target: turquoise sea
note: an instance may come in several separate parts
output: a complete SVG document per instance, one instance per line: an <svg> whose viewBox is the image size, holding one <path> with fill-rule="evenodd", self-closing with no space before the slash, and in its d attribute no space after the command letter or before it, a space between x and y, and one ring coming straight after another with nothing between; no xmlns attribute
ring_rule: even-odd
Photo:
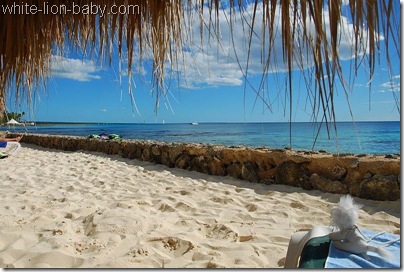
<svg viewBox="0 0 404 272"><path fill-rule="evenodd" d="M279 148L290 147L289 123L199 123L199 125L183 124L71 124L67 123L55 124L39 124L35 126L17 127L1 127L0 130L8 130L12 132L20 132L62 135L87 136L91 134L112 133L119 134L125 139L153 140L167 142L185 142L215 144L230 146L243 145L257 147ZM333 153L374 154L400 154L400 122L338 122L336 131L332 128L329 139L324 124L322 125L316 141L316 136L320 125L312 123L292 123L292 149L299 150L323 150Z"/></svg>

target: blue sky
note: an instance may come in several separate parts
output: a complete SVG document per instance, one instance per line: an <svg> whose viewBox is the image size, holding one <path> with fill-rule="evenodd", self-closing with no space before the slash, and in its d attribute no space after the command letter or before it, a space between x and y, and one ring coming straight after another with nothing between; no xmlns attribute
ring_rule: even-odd
<svg viewBox="0 0 404 272"><path fill-rule="evenodd" d="M62 57L56 55L52 59L52 67L46 90L39 89L30 108L22 106L22 110L26 111L26 119L36 121L71 122L98 122L129 123L146 122L187 123L192 121L205 122L289 122L288 99L285 95L286 75L284 65L274 65L273 72L268 74L265 94L271 106L271 111L261 100L256 101L256 94L249 86L245 88L244 81L239 65L246 67L247 59L245 51L245 41L241 25L233 32L235 43L231 42L228 28L222 19L220 44L213 42L204 46L203 50L197 49L190 43L183 56L186 64L180 64L173 72L180 77L180 83L173 79L166 99L161 99L156 115L155 108L156 96L151 93L151 77L152 71L150 61L146 54L143 64L133 68L135 72L132 82L133 88L133 95L137 108L133 107L128 90L128 76L123 68L121 84L119 78L119 65L115 59L112 66L95 62L75 53L66 54ZM369 78L365 69L360 69L349 93L349 100L355 121L399 121L400 117L394 95L400 99L400 60L398 56L392 56L392 78L389 77L384 56L384 42L382 41L380 63L376 68L372 83L372 90L370 94L371 106L369 110ZM293 71L293 98L292 121L312 121L312 110L307 98L306 86L300 72ZM249 66L249 82L257 88L261 78L261 58L258 41L253 41ZM341 87L337 87L337 95L335 99L337 121L352 121L345 94ZM350 39L342 37L339 52L346 78L349 77L349 68L352 63L352 53L350 49ZM276 55L281 56L280 40L275 45ZM11 98L7 103L11 111L15 109ZM197 37L193 43L200 45ZM233 53L237 52L238 64ZM126 65L125 58L122 62L122 67ZM345 18L347 25L349 20Z"/></svg>

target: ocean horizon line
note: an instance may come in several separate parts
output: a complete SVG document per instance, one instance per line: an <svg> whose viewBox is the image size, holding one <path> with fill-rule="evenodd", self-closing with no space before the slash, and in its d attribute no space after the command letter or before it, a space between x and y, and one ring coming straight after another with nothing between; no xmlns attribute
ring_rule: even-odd
<svg viewBox="0 0 404 272"><path fill-rule="evenodd" d="M68 121L64 122L56 121L24 121L21 123L33 123L36 125L44 125L48 124L51 125L55 125L59 124L66 125L66 124L71 125L77 124L78 125L92 125L90 124L101 125L103 124L108 125L168 125L176 125L191 124L193 121L187 122L135 122L87 122L71 121L73 122ZM198 124L259 124L288 124L291 122L283 121L266 121L262 122L256 121L246 122L238 121L240 122L213 121L201 122L197 121ZM393 123L402 122L399 120L373 120L371 121L336 121L336 123L381 123ZM291 124L325 124L326 122L299 121L298 121L294 122ZM5 124L2 126L10 126ZM334 121L330 121L332 122L327 123L334 123Z"/></svg>

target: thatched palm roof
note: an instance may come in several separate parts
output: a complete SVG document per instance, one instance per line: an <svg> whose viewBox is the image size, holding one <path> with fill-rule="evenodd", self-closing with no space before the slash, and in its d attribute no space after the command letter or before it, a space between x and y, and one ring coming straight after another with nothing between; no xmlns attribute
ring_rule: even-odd
<svg viewBox="0 0 404 272"><path fill-rule="evenodd" d="M224 1L214 0L169 0L165 1L155 0L83 0L79 1L61 0L50 1L42 0L23 0L24 5L34 5L41 7L46 3L54 5L65 5L67 10L72 10L72 4L81 5L100 5L110 10L112 6L129 5L136 6L137 12L133 14L103 14L105 16L67 13L62 15L45 14L40 12L34 15L10 14L4 11L4 5L12 6L17 0L2 0L3 8L0 14L0 110L5 108L4 98L8 92L15 92L18 97L31 97L33 88L43 80L49 73L51 55L56 51L63 52L67 45L92 53L91 58L97 57L111 61L113 55L110 49L117 43L120 57L122 52L127 51L129 72L133 64L141 60L143 46L149 46L153 54L154 81L159 87L163 83L167 59L182 61L179 54L188 29L187 19L198 20L203 12L209 11L211 21L200 21L201 29L207 27L213 33L218 31L220 4ZM276 12L281 14L281 20L283 52L283 59L291 72L293 61L298 61L299 47L310 51L314 65L313 73L318 99L318 106L328 119L333 119L333 97L334 79L340 79L345 84L340 68L340 59L338 53L339 33L348 29L341 29L341 12L344 1L352 19L352 26L354 34L354 45L358 63L368 66L370 72L368 76L372 77L379 52L381 39L378 33L383 33L385 43L395 43L396 53L400 56L399 42L400 18L394 18L393 5L397 0L264 0L255 2L248 26L245 30L248 37L252 37L256 12L259 7L263 13L262 23L266 30L253 35L261 35L269 51L273 50L274 34L270 31L274 28ZM243 1L229 0L228 4L232 10L230 17L243 12ZM305 23L314 22L314 32L308 32ZM367 59L359 58L359 52L368 51ZM296 35L299 35L300 47L295 46ZM134 59L134 50L139 50L140 54ZM325 27L324 20L329 20L329 28ZM263 65L263 73L271 67ZM289 84L288 92L292 92L292 84ZM388 59L392 52L386 51ZM324 18L326 8L328 18ZM201 40L217 36L211 35ZM289 79L292 80L292 75L289 71ZM368 30L365 35L363 29ZM233 19L227 18L230 23Z"/></svg>

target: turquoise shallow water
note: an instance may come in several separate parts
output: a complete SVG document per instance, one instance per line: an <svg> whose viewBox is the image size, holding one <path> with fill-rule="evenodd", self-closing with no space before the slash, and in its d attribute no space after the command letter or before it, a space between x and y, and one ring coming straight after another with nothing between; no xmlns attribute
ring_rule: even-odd
<svg viewBox="0 0 404 272"><path fill-rule="evenodd" d="M2 127L0 130L6 130L19 132L82 136L87 136L91 134L110 133L120 134L126 139L155 140L169 142L184 142L218 144L229 146L242 145L258 147L281 148L290 146L289 129L289 123L200 123L199 125L181 124L51 124L26 127ZM324 125L322 125L316 141L315 140L319 128L319 124L307 123L292 123L292 148L298 150L324 150L334 153L375 154L400 154L400 122L359 122L355 123L347 122L338 122L337 127L337 136L334 129L330 131L329 139Z"/></svg>

